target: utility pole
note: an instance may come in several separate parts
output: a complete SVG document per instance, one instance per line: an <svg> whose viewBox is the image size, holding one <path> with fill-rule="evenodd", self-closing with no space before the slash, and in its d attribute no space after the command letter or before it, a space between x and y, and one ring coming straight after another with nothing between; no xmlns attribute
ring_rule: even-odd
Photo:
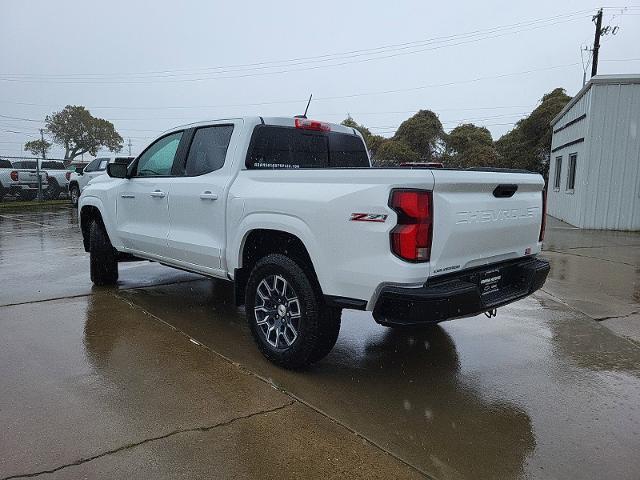
<svg viewBox="0 0 640 480"><path fill-rule="evenodd" d="M602 31L602 23L603 11L601 7L596 14L591 20L596 22L596 26L593 49L592 68L591 76L594 77L597 73L598 63L598 56L600 45L600 39Z"/></svg>
<svg viewBox="0 0 640 480"><path fill-rule="evenodd" d="M128 155L131 156L131 149L132 145L131 138L129 138L128 141Z"/></svg>
<svg viewBox="0 0 640 480"><path fill-rule="evenodd" d="M40 171L40 162L37 158L36 161L37 182L38 187L37 200L40 201L42 200L42 185ZM45 152L46 154L44 139L44 130L40 129L41 138L42 156L43 162L45 159Z"/></svg>

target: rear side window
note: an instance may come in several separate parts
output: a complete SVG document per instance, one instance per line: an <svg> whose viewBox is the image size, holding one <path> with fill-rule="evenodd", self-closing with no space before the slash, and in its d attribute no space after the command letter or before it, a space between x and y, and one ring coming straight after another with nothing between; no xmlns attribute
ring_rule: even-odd
<svg viewBox="0 0 640 480"><path fill-rule="evenodd" d="M220 169L224 164L228 147L233 129L233 125L219 125L215 126L196 129L186 162L185 176L196 176L205 174Z"/></svg>
<svg viewBox="0 0 640 480"><path fill-rule="evenodd" d="M339 133L328 133L330 148L330 159L329 166L335 168L355 167L366 168L370 166L368 156L363 142L358 136Z"/></svg>
<svg viewBox="0 0 640 480"><path fill-rule="evenodd" d="M115 160L116 163L126 163L127 165L131 164L131 163L134 158L135 157L116 157Z"/></svg>
<svg viewBox="0 0 640 480"><path fill-rule="evenodd" d="M49 161L43 161L41 165L43 169L58 170L64 170L65 168L63 163L61 162Z"/></svg>
<svg viewBox="0 0 640 480"><path fill-rule="evenodd" d="M1 159L0 160L0 168L7 168L9 169L14 168L9 160Z"/></svg>
<svg viewBox="0 0 640 480"><path fill-rule="evenodd" d="M351 167L366 168L370 167L365 145L358 136L334 132L321 132L298 129L291 127L267 126L259 126L255 128L246 161L246 166L253 169L264 168L296 169L303 168L346 168Z"/></svg>

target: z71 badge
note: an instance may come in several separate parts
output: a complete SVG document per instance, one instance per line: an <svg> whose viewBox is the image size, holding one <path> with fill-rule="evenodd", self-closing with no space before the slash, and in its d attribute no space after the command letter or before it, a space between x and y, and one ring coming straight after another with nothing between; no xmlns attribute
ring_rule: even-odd
<svg viewBox="0 0 640 480"><path fill-rule="evenodd" d="M382 223L386 221L388 215L384 214L362 213L352 213L350 219L352 221L375 222L380 222Z"/></svg>

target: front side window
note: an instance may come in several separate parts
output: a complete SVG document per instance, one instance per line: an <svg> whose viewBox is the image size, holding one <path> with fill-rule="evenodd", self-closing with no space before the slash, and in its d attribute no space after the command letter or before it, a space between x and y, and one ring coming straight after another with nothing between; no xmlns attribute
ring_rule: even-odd
<svg viewBox="0 0 640 480"><path fill-rule="evenodd" d="M101 158L97 158L92 161L85 167L84 172L90 172L97 171L98 168L102 160Z"/></svg>
<svg viewBox="0 0 640 480"><path fill-rule="evenodd" d="M577 152L569 156L568 174L566 187L567 191L573 191L575 187L576 166L577 162Z"/></svg>
<svg viewBox="0 0 640 480"><path fill-rule="evenodd" d="M559 190L560 188L561 177L562 165L562 156L558 156L557 158L556 156L556 163L554 179L554 189Z"/></svg>
<svg viewBox="0 0 640 480"><path fill-rule="evenodd" d="M202 175L220 169L224 164L228 147L233 129L233 125L220 125L197 129L194 135L186 162L185 175L190 176Z"/></svg>
<svg viewBox="0 0 640 480"><path fill-rule="evenodd" d="M153 144L139 157L135 175L139 177L156 176L170 176L174 160L183 132L177 132L166 136L158 140Z"/></svg>
<svg viewBox="0 0 640 480"><path fill-rule="evenodd" d="M99 164L98 168L96 169L99 171L105 171L109 162L109 160L107 159L102 159Z"/></svg>

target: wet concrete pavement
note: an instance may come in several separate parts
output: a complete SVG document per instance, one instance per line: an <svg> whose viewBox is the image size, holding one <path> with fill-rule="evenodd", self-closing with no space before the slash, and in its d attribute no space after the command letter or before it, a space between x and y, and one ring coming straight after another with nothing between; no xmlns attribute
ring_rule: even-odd
<svg viewBox="0 0 640 480"><path fill-rule="evenodd" d="M589 241L558 224L547 233L553 271L545 292L503 309L491 320L483 316L446 323L428 330L390 330L374 323L369 313L346 311L336 349L324 360L305 373L282 371L264 360L251 340L242 310L234 308L230 285L143 262L122 265L118 288L92 288L73 210L62 209L19 216L0 211L0 313L0 478L42 472L48 478L358 477L505 478L640 478L640 347L595 320L601 310L616 315L638 308L638 236L613 236L620 248L609 254L601 246L609 237L596 235ZM595 276L606 271L602 264L625 265L601 284L595 281Z"/></svg>
<svg viewBox="0 0 640 480"><path fill-rule="evenodd" d="M552 269L543 290L557 300L600 322L620 334L640 344L640 232L583 231L550 217L545 242L545 256L551 261Z"/></svg>

